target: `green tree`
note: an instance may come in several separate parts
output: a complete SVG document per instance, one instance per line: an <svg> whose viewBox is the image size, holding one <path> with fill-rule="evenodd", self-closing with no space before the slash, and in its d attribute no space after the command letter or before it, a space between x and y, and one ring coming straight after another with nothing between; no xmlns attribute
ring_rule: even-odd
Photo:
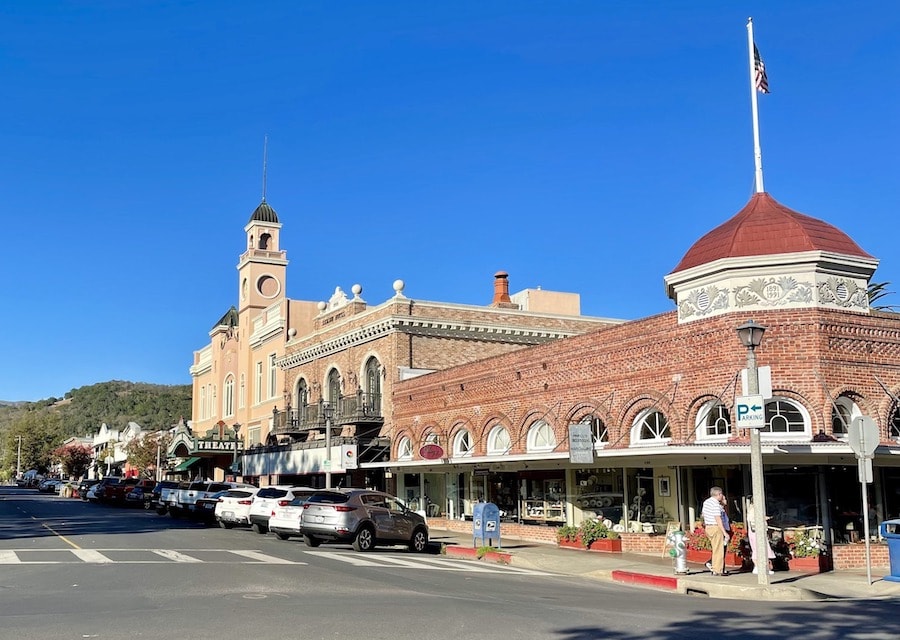
<svg viewBox="0 0 900 640"><path fill-rule="evenodd" d="M78 478L84 475L92 460L92 448L81 444L72 444L59 447L52 452L52 456L53 460L61 465L63 475L74 478Z"/></svg>
<svg viewBox="0 0 900 640"><path fill-rule="evenodd" d="M163 462L166 457L166 450L171 442L171 435L166 431L159 431L154 433L149 433L140 438L136 438L127 443L124 448L128 461L131 466L139 469L142 476L149 478L154 476L158 455Z"/></svg>
<svg viewBox="0 0 900 640"><path fill-rule="evenodd" d="M894 292L888 291L887 287L890 286L890 282L886 282L882 283L870 283L867 290L868 299L870 307L876 310L885 311L895 311L898 307L895 305L880 305L875 303L880 301L889 295L893 295Z"/></svg>

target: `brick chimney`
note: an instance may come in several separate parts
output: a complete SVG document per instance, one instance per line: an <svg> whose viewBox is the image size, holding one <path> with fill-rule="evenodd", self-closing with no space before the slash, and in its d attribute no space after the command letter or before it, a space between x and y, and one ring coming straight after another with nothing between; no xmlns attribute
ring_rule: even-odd
<svg viewBox="0 0 900 640"><path fill-rule="evenodd" d="M506 308L517 309L519 306L511 302L509 292L508 273L499 270L494 276L494 293L492 302L490 306L500 308Z"/></svg>

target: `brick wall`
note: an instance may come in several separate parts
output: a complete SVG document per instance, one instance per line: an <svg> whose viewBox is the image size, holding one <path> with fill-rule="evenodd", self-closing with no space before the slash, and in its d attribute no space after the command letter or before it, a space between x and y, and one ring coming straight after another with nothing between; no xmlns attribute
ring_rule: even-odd
<svg viewBox="0 0 900 640"><path fill-rule="evenodd" d="M833 566L835 570L857 569L866 567L865 543L858 544L834 545L832 549ZM871 567L888 568L890 564L887 543L872 543L870 545Z"/></svg>
<svg viewBox="0 0 900 640"><path fill-rule="evenodd" d="M554 427L558 441L565 443L567 424L591 413L601 418L610 430L610 448L629 446L631 425L640 410L653 406L667 417L675 444L694 442L694 418L704 402L720 395L729 406L735 391L735 373L746 365L746 350L739 344L735 329L739 319L729 314L678 326L675 311L491 358L394 385L394 428L407 430L415 438L428 425L452 436L458 424L466 423L476 442L475 455L485 455L484 438L489 428L499 421L508 428L514 445L511 454L524 453L526 429L540 416ZM771 366L775 393L803 404L809 413L814 434L821 430L831 433L831 398L850 393L865 414L875 417L886 440L892 400L881 389L876 376L890 389L900 389L900 315L881 313L867 315L820 309L756 312L753 319L769 328L758 351L759 364Z"/></svg>
<svg viewBox="0 0 900 640"><path fill-rule="evenodd" d="M666 545L666 539L664 535L658 534L628 533L621 533L620 536L622 540L622 549L623 553L632 553L662 556Z"/></svg>

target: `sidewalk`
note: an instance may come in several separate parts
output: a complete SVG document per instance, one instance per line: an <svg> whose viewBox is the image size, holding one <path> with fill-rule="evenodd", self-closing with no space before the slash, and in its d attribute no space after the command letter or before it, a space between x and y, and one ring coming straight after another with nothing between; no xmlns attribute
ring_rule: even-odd
<svg viewBox="0 0 900 640"><path fill-rule="evenodd" d="M900 598L900 582L883 581L883 576L890 573L886 568L872 568L873 585L867 585L866 569L836 571L818 574L806 574L798 572L777 572L769 577L769 586L759 586L757 575L747 572L714 578L702 565L688 564L690 574L675 575L672 558L635 554L590 552L563 548L537 542L501 539L501 549L511 555L510 562L512 566L600 580L613 581L690 594L729 599L781 600L786 601L861 598ZM473 537L445 530L432 529L431 542L449 547L473 548Z"/></svg>

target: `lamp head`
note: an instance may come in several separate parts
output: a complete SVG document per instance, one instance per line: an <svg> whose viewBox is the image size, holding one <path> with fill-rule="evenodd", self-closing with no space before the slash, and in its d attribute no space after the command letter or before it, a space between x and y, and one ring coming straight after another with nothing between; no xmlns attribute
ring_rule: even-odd
<svg viewBox="0 0 900 640"><path fill-rule="evenodd" d="M323 415L326 419L332 418L334 413L334 409L332 404L328 402L325 402L322 407Z"/></svg>
<svg viewBox="0 0 900 640"><path fill-rule="evenodd" d="M240 430L242 426L240 423L235 423L233 426L234 431L236 438L239 434Z"/></svg>
<svg viewBox="0 0 900 640"><path fill-rule="evenodd" d="M736 328L741 343L748 349L755 349L761 344L763 335L767 328L758 324L751 320L749 320Z"/></svg>

